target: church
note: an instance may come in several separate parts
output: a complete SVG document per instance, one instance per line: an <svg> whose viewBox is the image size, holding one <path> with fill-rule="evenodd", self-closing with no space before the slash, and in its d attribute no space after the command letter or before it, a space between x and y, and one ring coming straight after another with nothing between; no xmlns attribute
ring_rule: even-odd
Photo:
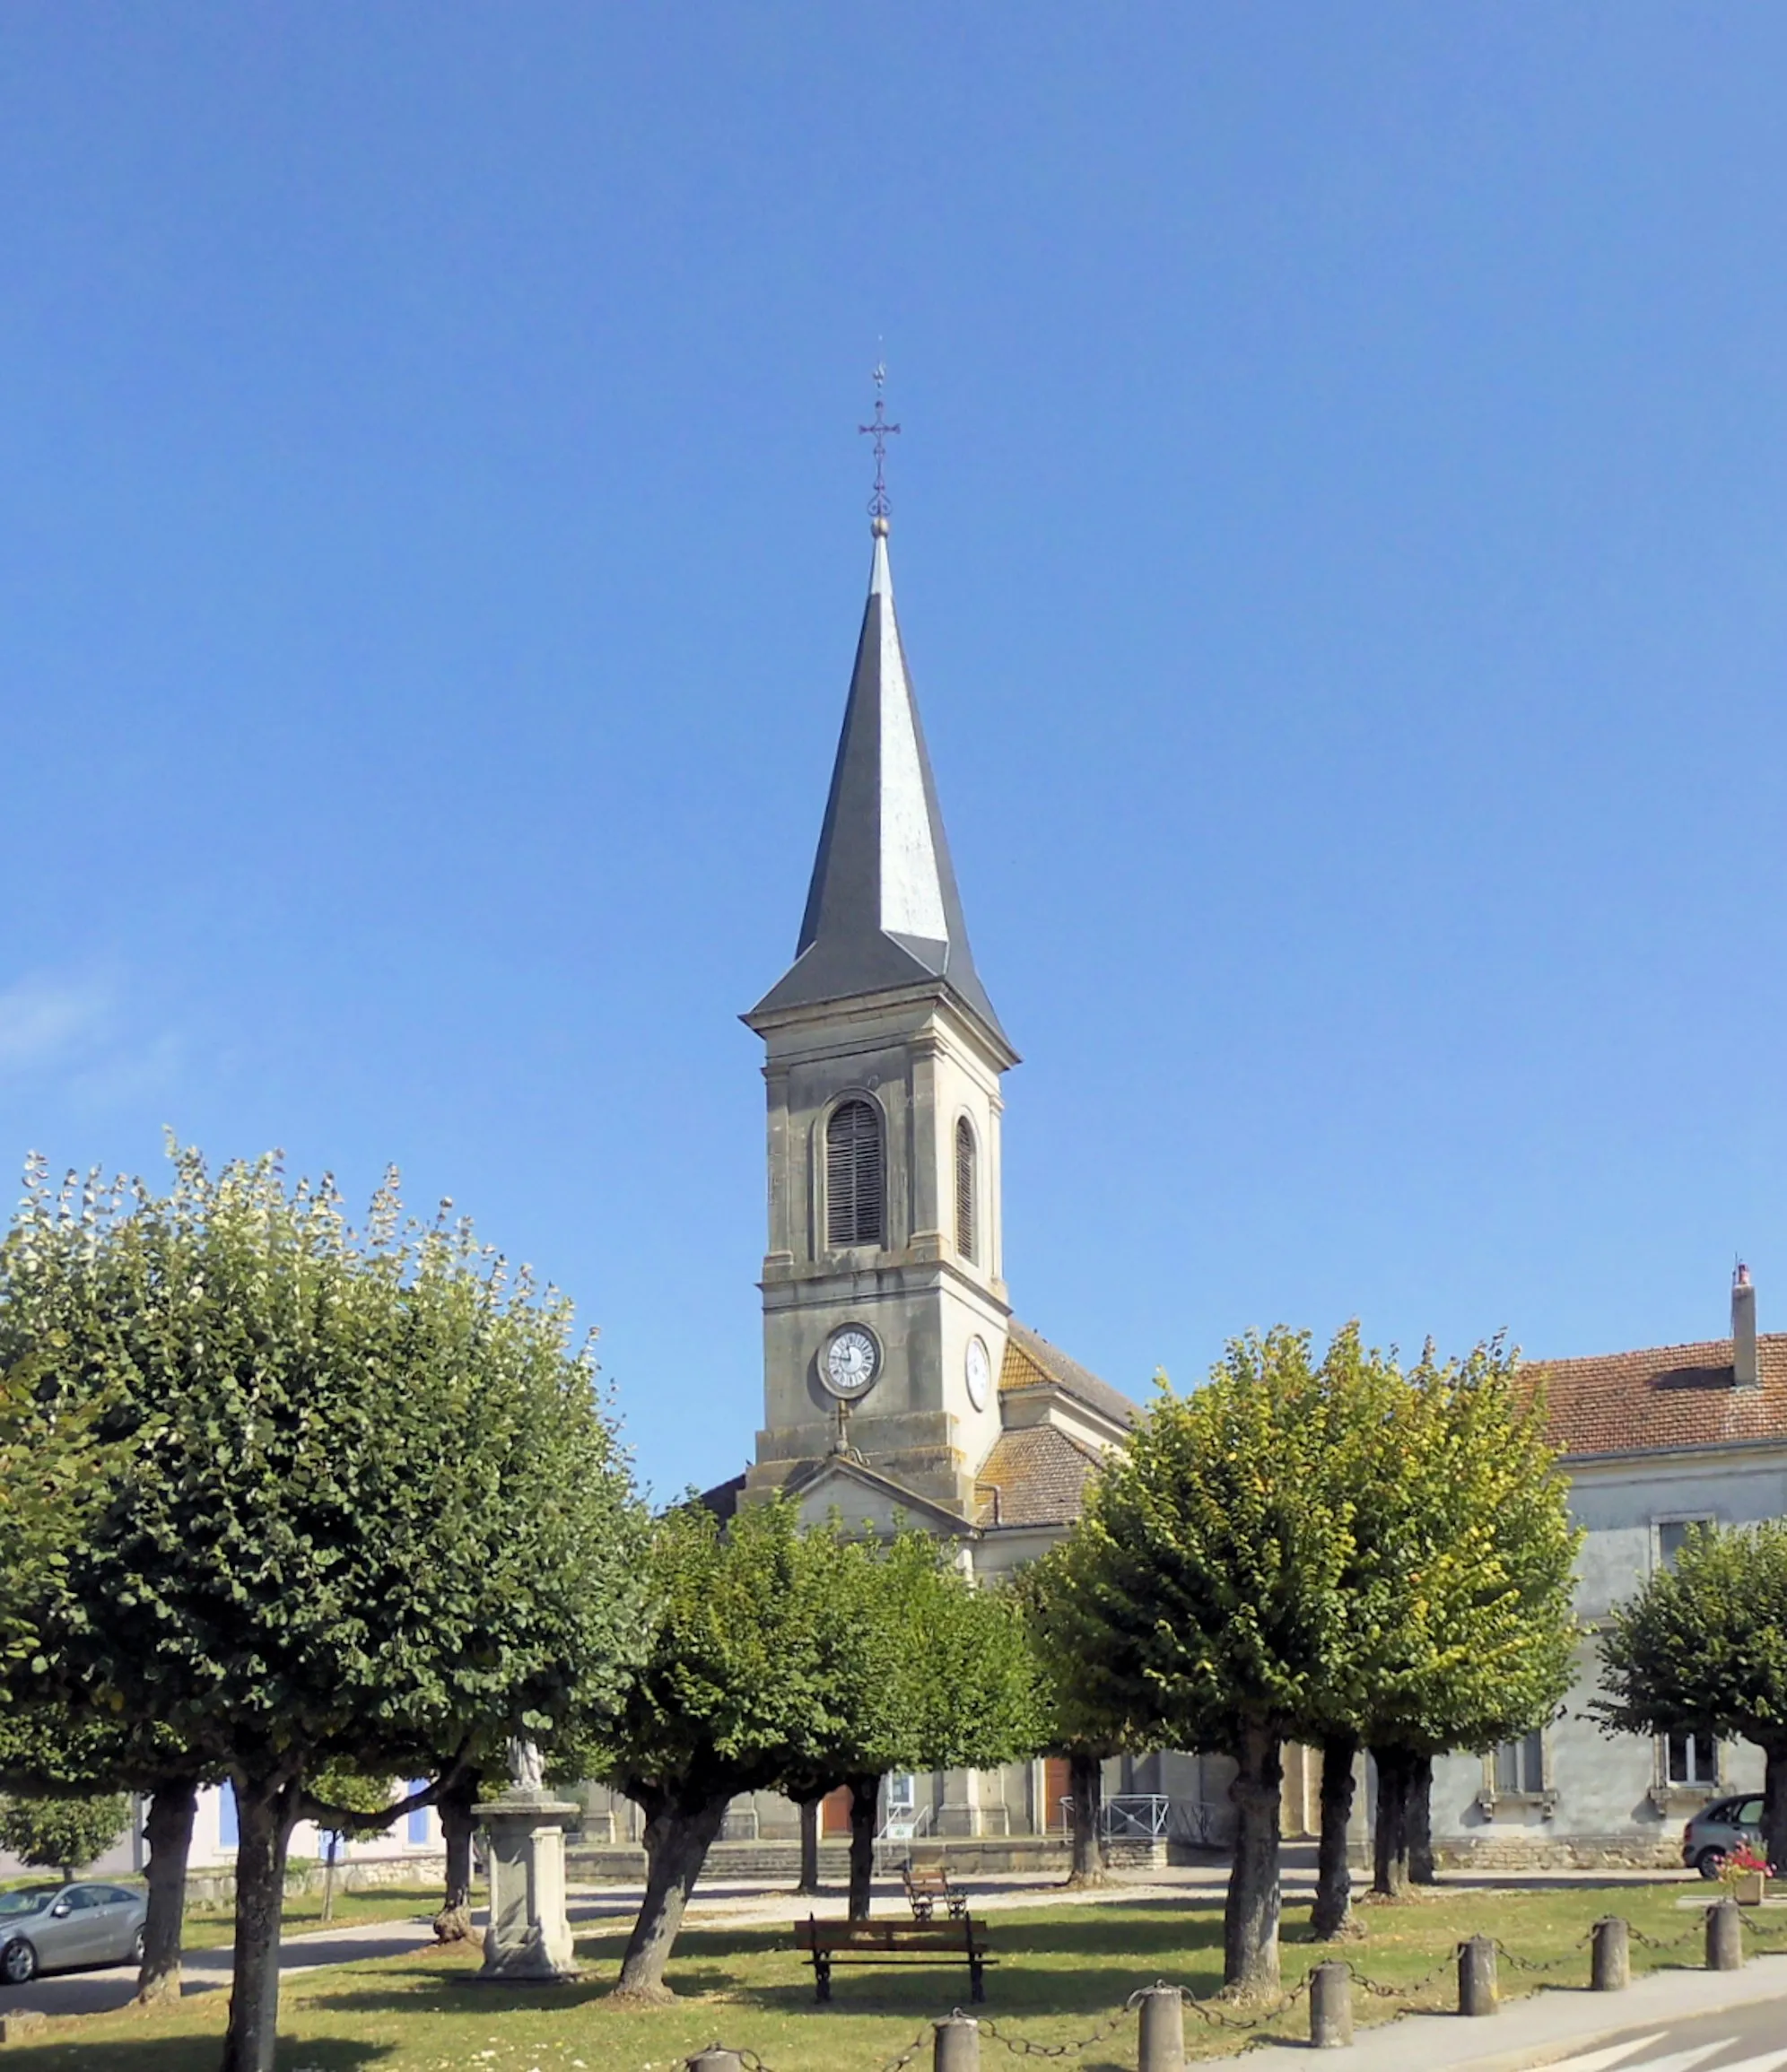
<svg viewBox="0 0 1787 2072"><path fill-rule="evenodd" d="M1078 1517L1087 1478L1137 1420L1138 1406L1013 1315L1005 1274L1001 1189L1002 1082L1019 1058L975 965L895 609L887 516L876 509L867 596L804 913L790 967L743 1019L764 1043L769 1228L762 1275L764 1410L750 1467L703 1499L721 1513L780 1493L796 1498L805 1517L887 1531L902 1519L955 1541L964 1566L989 1580L1034 1559ZM1066 1764L1037 1762L992 1772L890 1780L886 1816L893 1831L990 1838L1060 1834ZM794 1831L794 1809L763 1795L735 1808L730 1829L741 1840Z"/></svg>

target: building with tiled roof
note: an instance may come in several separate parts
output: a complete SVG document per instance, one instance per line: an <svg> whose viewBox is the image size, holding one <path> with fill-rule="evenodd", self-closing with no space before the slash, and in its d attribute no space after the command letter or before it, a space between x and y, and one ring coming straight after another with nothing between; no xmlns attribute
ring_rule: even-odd
<svg viewBox="0 0 1787 2072"><path fill-rule="evenodd" d="M1549 1427L1571 1482L1573 1515L1586 1535L1578 1562L1577 1613L1585 1628L1578 1689L1552 1726L1489 1756L1455 1755L1436 1763L1433 1809L1436 1849L1454 1860L1500 1867L1553 1863L1679 1863L1682 1828L1689 1814L1722 1794L1761 1790L1762 1762L1755 1748L1697 1736L1606 1737L1585 1714L1598 1678L1594 1636L1613 1606L1672 1559L1686 1532L1703 1521L1734 1527L1787 1515L1787 1334L1757 1334L1755 1286L1740 1267L1731 1292L1730 1336L1586 1358L1530 1362L1522 1371L1544 1390Z"/></svg>

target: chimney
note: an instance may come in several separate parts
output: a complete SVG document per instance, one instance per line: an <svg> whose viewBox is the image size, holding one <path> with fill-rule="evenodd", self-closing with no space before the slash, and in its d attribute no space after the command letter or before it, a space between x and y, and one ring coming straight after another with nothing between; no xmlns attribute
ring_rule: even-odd
<svg viewBox="0 0 1787 2072"><path fill-rule="evenodd" d="M1756 1293L1747 1265L1739 1262L1734 1274L1731 1297L1734 1381L1736 1387L1752 1389L1760 1386L1756 1317Z"/></svg>

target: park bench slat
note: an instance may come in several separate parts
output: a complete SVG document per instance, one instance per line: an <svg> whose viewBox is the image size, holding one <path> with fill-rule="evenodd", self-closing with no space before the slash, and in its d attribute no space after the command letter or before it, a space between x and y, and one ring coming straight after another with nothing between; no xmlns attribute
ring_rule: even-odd
<svg viewBox="0 0 1787 2072"><path fill-rule="evenodd" d="M964 1914L945 1921L861 1921L809 1919L794 1923L796 1948L810 1954L815 1972L816 2000L824 2003L831 1999L831 1971L833 1963L927 1963L957 1958L969 1964L972 2000L984 1999L984 1965L998 1961L988 1954L989 1937L985 1925Z"/></svg>

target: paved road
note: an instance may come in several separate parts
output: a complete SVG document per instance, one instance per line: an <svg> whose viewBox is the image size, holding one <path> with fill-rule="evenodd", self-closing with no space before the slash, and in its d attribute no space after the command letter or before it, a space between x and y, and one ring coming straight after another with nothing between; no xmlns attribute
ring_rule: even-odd
<svg viewBox="0 0 1787 2072"><path fill-rule="evenodd" d="M1684 2021L1549 2063L1547 2072L1777 2072L1787 2064L1787 2007L1778 1999Z"/></svg>

